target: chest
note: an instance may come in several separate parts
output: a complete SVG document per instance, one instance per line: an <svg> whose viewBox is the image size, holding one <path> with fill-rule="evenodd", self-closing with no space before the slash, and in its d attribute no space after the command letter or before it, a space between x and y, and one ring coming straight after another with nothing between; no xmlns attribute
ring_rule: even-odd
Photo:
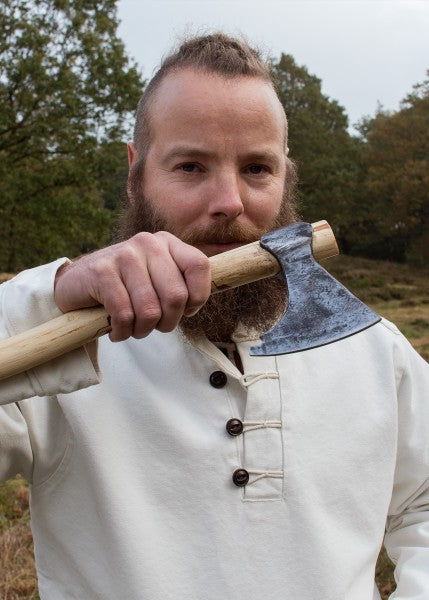
<svg viewBox="0 0 429 600"><path fill-rule="evenodd" d="M276 500L313 496L332 505L338 495L352 497L354 505L360 501L355 480L361 481L363 495L368 497L379 489L388 490L393 476L396 436L395 378L388 360L379 355L375 361L367 349L357 353L353 342L344 341L341 353L335 346L310 352L274 357L250 357L246 343L238 345L244 374L225 369L225 363L188 347L184 353L168 346L140 353L131 348L115 357L101 351L102 384L77 393L64 408L77 440L81 463L102 456L104 463L125 477L135 477L145 485L167 487L174 493L177 487L198 490L203 494L221 489L229 494L234 489L243 501ZM234 481L237 469L248 473L247 483ZM227 425L233 419L241 423L232 434Z"/></svg>

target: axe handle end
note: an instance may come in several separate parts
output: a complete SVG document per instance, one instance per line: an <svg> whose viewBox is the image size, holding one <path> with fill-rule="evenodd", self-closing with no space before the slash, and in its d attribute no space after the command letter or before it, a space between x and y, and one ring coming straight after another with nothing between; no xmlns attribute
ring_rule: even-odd
<svg viewBox="0 0 429 600"><path fill-rule="evenodd" d="M61 315L47 322L15 336L2 341L0 345L0 380L15 375L44 363L54 358L84 345L109 332L111 328L108 315L103 306L72 311Z"/></svg>
<svg viewBox="0 0 429 600"><path fill-rule="evenodd" d="M327 259L339 255L339 249L333 232L329 224L325 219L312 224L313 232L312 248L314 257L319 261Z"/></svg>

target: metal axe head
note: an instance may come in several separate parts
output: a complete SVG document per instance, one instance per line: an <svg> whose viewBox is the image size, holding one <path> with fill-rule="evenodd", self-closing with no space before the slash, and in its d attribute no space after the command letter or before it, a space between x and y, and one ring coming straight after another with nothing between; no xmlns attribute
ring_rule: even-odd
<svg viewBox="0 0 429 600"><path fill-rule="evenodd" d="M314 259L311 248L313 230L310 224L300 222L266 234L261 238L260 245L274 255L280 264L288 289L288 306L286 312L268 332L261 336L262 345L251 347L250 355L274 355L291 353L306 350L334 342L357 333L379 322L381 318L334 278Z"/></svg>

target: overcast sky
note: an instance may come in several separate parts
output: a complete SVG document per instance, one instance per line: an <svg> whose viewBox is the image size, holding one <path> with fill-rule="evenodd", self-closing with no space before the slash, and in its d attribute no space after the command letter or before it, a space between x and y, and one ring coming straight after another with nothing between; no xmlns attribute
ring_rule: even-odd
<svg viewBox="0 0 429 600"><path fill-rule="evenodd" d="M387 110L398 110L400 100L412 89L412 85L423 80L429 67L429 0L118 0L120 24L119 32L130 56L136 60L146 79L152 75L161 58L183 33L220 28L232 34L243 33L253 42L274 57L279 57L282 52L292 54L297 62L322 80L323 92L340 103L346 109L351 125L365 115L374 115L379 101Z"/></svg>

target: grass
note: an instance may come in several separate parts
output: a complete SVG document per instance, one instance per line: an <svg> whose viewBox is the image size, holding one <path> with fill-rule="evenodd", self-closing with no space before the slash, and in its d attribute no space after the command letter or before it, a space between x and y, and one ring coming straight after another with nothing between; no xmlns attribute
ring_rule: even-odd
<svg viewBox="0 0 429 600"><path fill-rule="evenodd" d="M38 600L37 585L37 579L34 567L33 542L29 522L28 486L19 476L0 485L0 600Z"/></svg>
<svg viewBox="0 0 429 600"><path fill-rule="evenodd" d="M416 269L407 265L352 257L341 256L325 262L324 266L356 295L381 315L395 323L422 356L429 362L429 269Z"/></svg>
<svg viewBox="0 0 429 600"><path fill-rule="evenodd" d="M344 256L324 262L324 266L348 288L377 312L395 323L425 359L429 361L429 270L413 269L407 265ZM26 484L21 478L17 477L0 486L0 600L38 600L36 575L34 570L31 532L29 527L28 488ZM394 591L393 566L382 548L376 567L376 581L384 600ZM7 279L10 275L0 273L0 281Z"/></svg>

